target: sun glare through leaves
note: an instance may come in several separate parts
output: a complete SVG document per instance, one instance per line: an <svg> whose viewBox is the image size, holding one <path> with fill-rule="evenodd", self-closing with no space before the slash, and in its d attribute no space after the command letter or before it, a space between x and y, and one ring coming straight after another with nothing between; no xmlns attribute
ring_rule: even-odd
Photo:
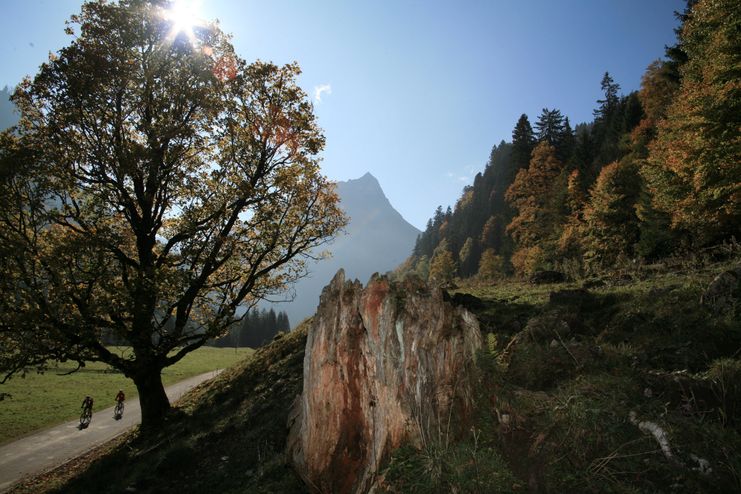
<svg viewBox="0 0 741 494"><path fill-rule="evenodd" d="M200 15L201 0L172 0L168 7L162 10L161 17L170 24L168 38L172 43L182 35L194 49L197 43L195 28L205 28L208 24ZM213 72L216 77L223 82L233 79L237 72L237 62L232 54L217 54L213 47L206 44L198 48L214 61Z"/></svg>
<svg viewBox="0 0 741 494"><path fill-rule="evenodd" d="M170 37L174 39L183 34L191 44L195 42L194 28L204 25L204 21L198 16L200 2L196 0L174 0L167 9L163 10L163 17L171 23Z"/></svg>

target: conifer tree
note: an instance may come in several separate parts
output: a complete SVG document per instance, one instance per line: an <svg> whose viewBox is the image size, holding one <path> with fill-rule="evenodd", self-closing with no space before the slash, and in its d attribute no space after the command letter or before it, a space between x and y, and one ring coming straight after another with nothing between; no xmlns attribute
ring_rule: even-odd
<svg viewBox="0 0 741 494"><path fill-rule="evenodd" d="M477 200L474 204L474 211L476 215L475 230L469 229L467 233L475 239L479 239L484 242L481 237L488 224L493 228L488 231L485 242L502 255L506 250L511 242L503 230L511 219L513 212L505 200L505 192L512 183L520 166L526 168L529 161L529 150L523 165L519 165L514 162L514 145L503 142L494 147L491 152L488 165L482 181L481 188L477 195ZM530 144L526 148L531 149Z"/></svg>
<svg viewBox="0 0 741 494"><path fill-rule="evenodd" d="M595 117L593 130L596 152L595 170L599 171L602 166L617 159L619 154L618 145L622 128L622 122L620 116L620 98L618 94L620 87L606 71L600 84L604 95L603 99L596 100L599 106L593 112Z"/></svg>
<svg viewBox="0 0 741 494"><path fill-rule="evenodd" d="M528 167L531 155L537 141L536 137L526 114L522 114L518 120L512 134L512 151L511 158L515 172L520 169Z"/></svg>
<svg viewBox="0 0 741 494"><path fill-rule="evenodd" d="M573 153L575 144L575 136L568 117L565 117L563 123L563 129L558 141L557 152L558 150L558 156L561 161L565 163L570 159Z"/></svg>
<svg viewBox="0 0 741 494"><path fill-rule="evenodd" d="M277 321L277 315L274 309L272 308L271 307L267 314L266 323L267 327L274 332L277 332L278 328Z"/></svg>
<svg viewBox="0 0 741 494"><path fill-rule="evenodd" d="M576 127L574 142L574 146L569 163L570 167L579 171L582 186L584 187L583 192L586 193L587 189L596 178L597 174L595 170L595 143L592 136L591 126L585 124L581 124Z"/></svg>
<svg viewBox="0 0 741 494"><path fill-rule="evenodd" d="M564 118L559 109L552 109L544 108L535 125L537 138L540 143L544 141L557 148L561 145L564 133Z"/></svg>
<svg viewBox="0 0 741 494"><path fill-rule="evenodd" d="M604 98L596 101L600 105L594 112L595 122L607 122L615 115L618 107L619 101L618 93L620 89L619 84L615 83L609 72L606 71L601 81L601 88L604 94Z"/></svg>
<svg viewBox="0 0 741 494"><path fill-rule="evenodd" d="M421 233L417 237L413 251L414 258L418 258L423 255L430 255L434 249L433 240L433 235L434 227L432 217L427 222L425 230Z"/></svg>
<svg viewBox="0 0 741 494"><path fill-rule="evenodd" d="M664 75L673 84L678 87L681 80L680 68L687 62L688 56L684 48L682 38L682 31L685 24L689 19L695 5L700 0L686 0L685 9L681 12L675 12L675 17L680 21L680 25L673 30L677 36L677 42L673 45L667 46L665 51L666 57L666 71Z"/></svg>
<svg viewBox="0 0 741 494"><path fill-rule="evenodd" d="M625 97L622 103L622 120L619 124L621 134L630 133L640 123L643 118L644 114L638 91L634 91Z"/></svg>
<svg viewBox="0 0 741 494"><path fill-rule="evenodd" d="M472 237L468 237L462 247L459 254L459 269L461 277L467 277L475 274L479 257L478 252L479 247L477 242Z"/></svg>
<svg viewBox="0 0 741 494"><path fill-rule="evenodd" d="M584 221L583 232L586 260L596 262L602 265L610 265L621 256L632 256L634 245L638 240L638 220L635 209L640 190L640 184L637 166L627 159L620 162L614 162L604 167L591 191L590 199L583 212Z"/></svg>
<svg viewBox="0 0 741 494"><path fill-rule="evenodd" d="M277 322L277 331L281 331L286 332L290 331L290 322L287 314L285 311L281 311L278 315Z"/></svg>

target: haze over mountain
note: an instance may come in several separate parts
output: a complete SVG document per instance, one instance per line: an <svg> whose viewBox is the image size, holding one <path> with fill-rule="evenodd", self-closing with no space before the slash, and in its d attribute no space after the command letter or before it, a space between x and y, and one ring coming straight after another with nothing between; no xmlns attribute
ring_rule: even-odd
<svg viewBox="0 0 741 494"><path fill-rule="evenodd" d="M383 273L394 269L408 257L420 231L405 220L393 207L385 195L377 179L370 172L357 179L337 183L337 190L341 200L342 207L350 219L345 234L340 236L324 250L332 252L332 257L309 265L309 275L295 284L294 288L296 296L293 301L276 305L276 310L285 310L293 327L315 312L322 288L328 284L339 269L344 268L347 279L357 278L365 284L374 272Z"/></svg>
<svg viewBox="0 0 741 494"><path fill-rule="evenodd" d="M5 87L0 90L0 130L3 130L16 124L18 120L18 115L15 111L15 108L13 104L10 100L11 92L11 88Z"/></svg>

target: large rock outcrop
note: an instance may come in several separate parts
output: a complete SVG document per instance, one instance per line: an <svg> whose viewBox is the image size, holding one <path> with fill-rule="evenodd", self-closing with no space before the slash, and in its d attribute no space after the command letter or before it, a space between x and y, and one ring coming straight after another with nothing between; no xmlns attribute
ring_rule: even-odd
<svg viewBox="0 0 741 494"><path fill-rule="evenodd" d="M374 275L365 289L358 281L346 281L341 269L322 293L318 309L308 334L304 365L303 393L297 399L289 419L288 455L295 468L315 493L365 493L372 487L377 471L395 448L407 441L421 447L462 430L472 410L472 370L476 351L481 345L480 329L475 317L463 307L455 307L443 291L430 288L418 280L393 283L386 278Z"/></svg>

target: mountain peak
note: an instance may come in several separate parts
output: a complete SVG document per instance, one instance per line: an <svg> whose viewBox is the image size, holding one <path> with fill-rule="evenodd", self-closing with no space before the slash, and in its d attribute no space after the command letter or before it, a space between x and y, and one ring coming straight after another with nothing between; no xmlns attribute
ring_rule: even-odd
<svg viewBox="0 0 741 494"><path fill-rule="evenodd" d="M362 198L370 203L387 203L388 207L391 208L379 182L370 172L366 172L364 175L356 179L352 179L342 182L338 182L338 190L344 199L353 198L359 200Z"/></svg>
<svg viewBox="0 0 741 494"><path fill-rule="evenodd" d="M370 172L366 172L365 174L360 177L356 179L350 179L345 182L346 184L359 185L363 186L367 188L376 188L381 189L380 184L375 176L373 176Z"/></svg>
<svg viewBox="0 0 741 494"><path fill-rule="evenodd" d="M344 268L348 279L356 279L366 280L375 272L382 273L394 269L408 257L420 232L403 218L399 212L395 210L385 195L377 179L370 173L366 173L359 178L337 182L336 191L340 199L340 206L349 218L349 222L345 229L346 235L339 236L328 248L332 253L332 257L309 267L311 275L298 281L294 286L295 296L293 301L279 310L285 310L293 324L313 314L317 306L322 289L333 277L339 268Z"/></svg>

